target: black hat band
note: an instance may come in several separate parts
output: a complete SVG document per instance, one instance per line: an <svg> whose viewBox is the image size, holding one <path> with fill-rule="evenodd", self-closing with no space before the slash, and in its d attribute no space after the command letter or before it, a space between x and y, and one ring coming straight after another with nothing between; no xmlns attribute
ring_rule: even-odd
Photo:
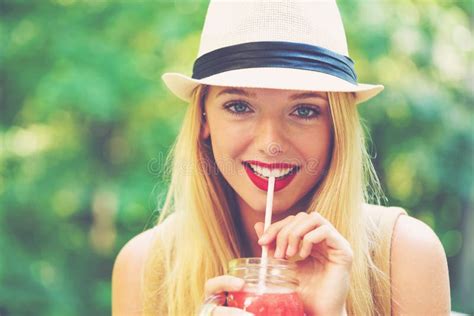
<svg viewBox="0 0 474 316"><path fill-rule="evenodd" d="M205 78L222 72L239 69L267 67L288 68L314 71L328 74L340 78L353 84L357 84L357 77L354 68L354 62L348 57L337 53L325 48L302 43L286 42L265 41L263 42L252 42L225 47L212 51L201 56L194 62L192 78L197 79Z"/></svg>

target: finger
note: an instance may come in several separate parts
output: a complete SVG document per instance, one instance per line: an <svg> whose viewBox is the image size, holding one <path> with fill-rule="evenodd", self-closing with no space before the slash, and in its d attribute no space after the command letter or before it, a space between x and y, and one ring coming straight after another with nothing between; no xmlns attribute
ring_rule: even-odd
<svg viewBox="0 0 474 316"><path fill-rule="evenodd" d="M256 232L258 237L261 237L263 233L264 228L264 224L261 222L257 222L254 226L254 228ZM273 243L267 245L268 252L268 256L273 257L275 245Z"/></svg>
<svg viewBox="0 0 474 316"><path fill-rule="evenodd" d="M278 234L277 238L276 257L281 258L285 257L289 258L293 256L298 252L302 237L307 233L319 226L323 224L325 220L320 214L316 212L309 213L303 212L299 212L296 216L294 220L291 224L286 225Z"/></svg>
<svg viewBox="0 0 474 316"><path fill-rule="evenodd" d="M288 238L288 246L285 252L283 248L283 253L289 258L295 255L298 251L302 242L302 238L308 233L317 227L321 225L321 221L306 213L299 213L294 223L288 226L284 229L287 234ZM283 234L283 229L282 231L280 234Z"/></svg>
<svg viewBox="0 0 474 316"><path fill-rule="evenodd" d="M257 222L254 226L254 228L257 234L258 238L259 238L263 235L264 231L264 223L262 222Z"/></svg>
<svg viewBox="0 0 474 316"><path fill-rule="evenodd" d="M327 246L332 250L339 250L341 255L350 261L352 260L352 250L350 245L344 237L333 227L325 224L308 233L303 237L302 246L300 250L300 257L305 258L310 255L314 245L321 243L323 241L325 241Z"/></svg>
<svg viewBox="0 0 474 316"><path fill-rule="evenodd" d="M317 212L307 213L301 213L297 214L297 220L294 224L289 227L288 240L288 247L286 251L286 256L291 257L295 255L298 251L302 243L302 238L308 233L318 227L324 224L330 224L326 219Z"/></svg>
<svg viewBox="0 0 474 316"><path fill-rule="evenodd" d="M259 239L258 243L261 245L267 244L274 240L278 233L281 229L283 227L289 223L292 222L295 217L294 215L291 215L280 221L276 222L269 226L269 228L264 232L263 236Z"/></svg>
<svg viewBox="0 0 474 316"><path fill-rule="evenodd" d="M211 315L214 316L228 316L226 315L233 316L251 316L255 314L251 313L250 313L238 308L219 306L215 308L214 309Z"/></svg>
<svg viewBox="0 0 474 316"><path fill-rule="evenodd" d="M299 242L303 235L299 236L294 232L294 228L300 224L308 218L308 214L304 212L299 212L295 217L292 222L287 224L286 226L281 229L277 236L275 255L275 258L284 258L287 252L290 247L290 242L292 247L298 247Z"/></svg>
<svg viewBox="0 0 474 316"><path fill-rule="evenodd" d="M205 288L205 297L209 296L212 294L219 293L225 291L237 291L243 288L245 281L242 279L233 276L227 275L221 275L210 279L206 281Z"/></svg>
<svg viewBox="0 0 474 316"><path fill-rule="evenodd" d="M323 225L308 233L303 237L302 245L299 253L300 257L305 259L306 258L311 254L312 249L314 245L319 243L325 239L328 233L329 227Z"/></svg>

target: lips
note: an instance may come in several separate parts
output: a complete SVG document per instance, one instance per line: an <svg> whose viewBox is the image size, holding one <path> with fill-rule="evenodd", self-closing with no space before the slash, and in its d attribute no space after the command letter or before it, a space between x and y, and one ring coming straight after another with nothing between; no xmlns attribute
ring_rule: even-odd
<svg viewBox="0 0 474 316"><path fill-rule="evenodd" d="M285 175L280 177L276 177L275 182L275 186L274 191L276 192L281 190L288 186L294 178L296 174L300 169L300 167L296 165L287 163L273 163L269 164L257 161L244 161L242 163L250 180L260 189L266 191L268 188L268 178L256 173L250 165L250 164L265 168L272 170L277 169L292 169L289 173Z"/></svg>

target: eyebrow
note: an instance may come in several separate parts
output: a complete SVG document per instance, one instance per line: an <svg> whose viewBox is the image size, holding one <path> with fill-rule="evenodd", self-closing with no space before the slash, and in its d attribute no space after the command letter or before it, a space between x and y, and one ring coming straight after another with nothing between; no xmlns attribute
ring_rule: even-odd
<svg viewBox="0 0 474 316"><path fill-rule="evenodd" d="M251 97L255 98L257 94L249 92L248 92L243 89L239 88L227 88L222 90L215 96L217 97L226 94L230 94L239 95L247 97ZM292 100L302 99L309 98L319 98L324 100L328 99L321 94L322 93L312 92L304 92L302 93L297 93L290 96L289 99Z"/></svg>
<svg viewBox="0 0 474 316"><path fill-rule="evenodd" d="M215 96L217 97L224 94L232 94L244 96L249 97L256 97L256 94L254 93L250 93L242 89L238 88L227 88L222 90Z"/></svg>
<svg viewBox="0 0 474 316"><path fill-rule="evenodd" d="M315 92L302 92L304 93L299 93L291 95L289 98L291 100L303 99L308 98L319 98L324 100L328 100L327 99L323 94Z"/></svg>

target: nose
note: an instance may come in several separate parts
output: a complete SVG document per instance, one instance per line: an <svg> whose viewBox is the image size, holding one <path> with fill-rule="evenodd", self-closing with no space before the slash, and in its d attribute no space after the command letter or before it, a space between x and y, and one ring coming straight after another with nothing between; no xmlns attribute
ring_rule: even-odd
<svg viewBox="0 0 474 316"><path fill-rule="evenodd" d="M264 155L269 156L278 156L287 151L288 144L282 125L279 121L274 118L269 118L260 121L257 126L254 141L256 145L259 152Z"/></svg>

